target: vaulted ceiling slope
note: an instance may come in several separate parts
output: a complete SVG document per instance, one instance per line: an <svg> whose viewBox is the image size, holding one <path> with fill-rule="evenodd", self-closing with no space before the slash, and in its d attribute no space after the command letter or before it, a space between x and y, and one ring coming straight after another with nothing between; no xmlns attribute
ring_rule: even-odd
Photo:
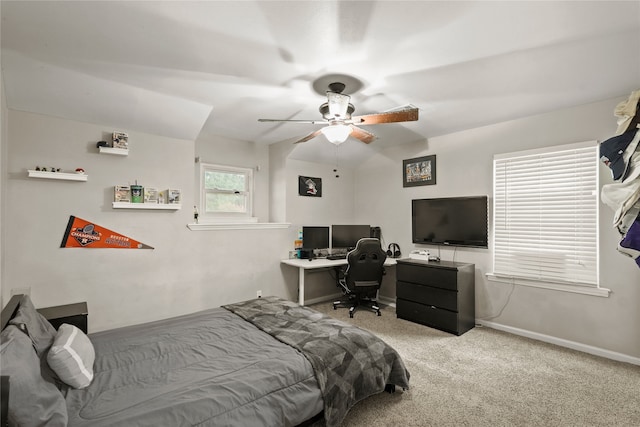
<svg viewBox="0 0 640 427"><path fill-rule="evenodd" d="M192 140L202 132L263 144L294 140L318 128L312 124L258 123L257 118L321 119L318 106L327 99L312 89L313 81L327 74L346 74L361 82L363 87L351 96L357 114L379 112L410 104L421 109L418 122L377 125L367 129L380 137L369 145L377 149L572 106L625 95L640 85L640 1L469 2L431 1L159 1L2 1L1 57L8 108ZM317 138L305 144L328 144L324 138ZM346 143L365 145L351 138Z"/></svg>

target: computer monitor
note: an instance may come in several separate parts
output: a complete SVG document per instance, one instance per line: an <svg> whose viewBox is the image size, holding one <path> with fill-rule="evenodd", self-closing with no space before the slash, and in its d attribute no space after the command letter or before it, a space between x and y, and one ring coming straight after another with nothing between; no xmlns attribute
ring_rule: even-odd
<svg viewBox="0 0 640 427"><path fill-rule="evenodd" d="M329 248L329 226L302 226L302 232L303 248L307 250L324 249Z"/></svg>
<svg viewBox="0 0 640 427"><path fill-rule="evenodd" d="M331 225L332 237L331 239L332 243L332 249L348 249L355 248L358 241L362 238L369 238L371 233L370 225Z"/></svg>

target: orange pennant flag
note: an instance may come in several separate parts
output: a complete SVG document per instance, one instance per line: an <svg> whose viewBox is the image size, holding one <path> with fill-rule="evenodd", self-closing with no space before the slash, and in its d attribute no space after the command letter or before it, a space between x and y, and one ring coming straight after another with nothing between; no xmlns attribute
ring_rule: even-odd
<svg viewBox="0 0 640 427"><path fill-rule="evenodd" d="M105 248L128 249L154 249L154 248L123 235L74 216L70 216L60 248Z"/></svg>

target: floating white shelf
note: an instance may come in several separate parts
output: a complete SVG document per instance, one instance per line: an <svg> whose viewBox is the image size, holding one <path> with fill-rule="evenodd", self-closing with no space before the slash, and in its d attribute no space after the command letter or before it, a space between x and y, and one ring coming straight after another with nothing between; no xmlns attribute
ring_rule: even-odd
<svg viewBox="0 0 640 427"><path fill-rule="evenodd" d="M129 150L120 148L106 147L100 146L99 149L99 153L103 154L107 154L124 156L128 156L129 152Z"/></svg>
<svg viewBox="0 0 640 427"><path fill-rule="evenodd" d="M113 202L113 209L136 209L159 210L177 210L181 209L181 204L166 204L144 203L140 203L118 202Z"/></svg>
<svg viewBox="0 0 640 427"><path fill-rule="evenodd" d="M88 175L84 174L75 173L55 172L44 171L28 170L28 176L31 178L56 179L59 180L82 181L88 181Z"/></svg>

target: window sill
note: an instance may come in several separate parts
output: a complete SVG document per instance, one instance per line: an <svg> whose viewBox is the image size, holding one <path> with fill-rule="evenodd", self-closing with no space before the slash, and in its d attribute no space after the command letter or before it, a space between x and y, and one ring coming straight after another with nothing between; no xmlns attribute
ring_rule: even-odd
<svg viewBox="0 0 640 427"><path fill-rule="evenodd" d="M224 230L255 229L280 229L289 228L291 224L289 223L259 223L195 223L187 224L187 227L192 231L201 231Z"/></svg>
<svg viewBox="0 0 640 427"><path fill-rule="evenodd" d="M611 291L610 289L599 287L590 287L551 282L538 281L507 276L502 276L491 273L487 273L486 276L489 281L525 286L540 288L573 293L602 297L608 297Z"/></svg>

